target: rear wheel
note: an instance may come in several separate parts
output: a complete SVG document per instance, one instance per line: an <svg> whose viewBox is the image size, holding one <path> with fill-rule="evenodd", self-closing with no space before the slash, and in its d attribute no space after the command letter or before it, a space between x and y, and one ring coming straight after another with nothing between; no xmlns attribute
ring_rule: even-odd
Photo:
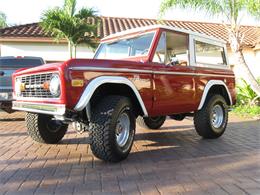
<svg viewBox="0 0 260 195"><path fill-rule="evenodd" d="M143 117L139 116L137 119L137 121L138 125L144 128L149 129L159 129L164 123L166 119L166 116L150 117Z"/></svg>
<svg viewBox="0 0 260 195"><path fill-rule="evenodd" d="M68 128L68 125L63 123L62 122L57 120L53 120L53 116L41 114L27 113L25 119L28 133L33 140L42 143L54 144L59 142L64 136Z"/></svg>
<svg viewBox="0 0 260 195"><path fill-rule="evenodd" d="M132 105L129 98L121 96L108 96L99 102L97 106L93 109L94 111L91 117L90 126L90 138L91 142L90 146L93 153L96 157L101 159L105 161L114 162L118 162L126 158L130 152L134 140L135 130L135 117L133 113Z"/></svg>
<svg viewBox="0 0 260 195"><path fill-rule="evenodd" d="M224 132L226 128L228 119L228 115L227 104L224 98L220 95L212 95L207 98L207 99L204 105L201 110L195 112L194 117L194 122L195 128L198 134L204 138L207 138L212 139L220 137Z"/></svg>

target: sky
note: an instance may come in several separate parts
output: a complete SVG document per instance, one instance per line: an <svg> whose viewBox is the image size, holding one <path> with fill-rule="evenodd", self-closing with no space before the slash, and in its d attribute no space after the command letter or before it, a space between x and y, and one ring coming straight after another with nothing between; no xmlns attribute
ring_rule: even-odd
<svg viewBox="0 0 260 195"><path fill-rule="evenodd" d="M82 7L84 6L91 7L98 11L98 15L107 16L121 17L144 18L158 18L158 13L161 1L162 0L78 0L78 7ZM40 18L43 11L56 6L62 6L64 0L0 0L0 11L5 13L7 16L7 23L10 25L14 25L30 23L36 22L40 21ZM166 13L163 19L176 20L202 21L211 22L220 22L224 21L220 18L213 18L204 13L191 11L192 10L186 11L178 9L172 9ZM260 25L260 22L255 21L254 19L246 15L243 16L242 24L251 25Z"/></svg>

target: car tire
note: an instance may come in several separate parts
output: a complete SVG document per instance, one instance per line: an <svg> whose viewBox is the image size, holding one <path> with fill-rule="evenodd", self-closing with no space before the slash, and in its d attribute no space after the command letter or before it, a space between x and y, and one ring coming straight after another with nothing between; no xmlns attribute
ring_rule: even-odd
<svg viewBox="0 0 260 195"><path fill-rule="evenodd" d="M195 128L198 134L204 138L210 139L214 139L220 137L225 131L227 125L228 119L228 107L226 102L224 98L220 95L210 95L206 100L206 101L201 110L195 112L194 115L194 122Z"/></svg>
<svg viewBox="0 0 260 195"><path fill-rule="evenodd" d="M143 117L139 116L137 119L137 123L140 127L148 129L159 129L164 123L166 119L166 116L150 117Z"/></svg>
<svg viewBox="0 0 260 195"><path fill-rule="evenodd" d="M108 96L99 102L94 108L92 113L89 127L90 137L90 143L91 149L94 155L98 158L104 161L113 162L118 162L124 160L129 154L134 140L135 130L135 117L130 99L126 97L120 96Z"/></svg>
<svg viewBox="0 0 260 195"><path fill-rule="evenodd" d="M41 114L27 113L25 118L27 129L27 131L29 135L34 141L42 143L53 144L58 143L64 136L67 131L68 127L68 125L63 123L60 121L56 120L52 120L53 117L49 115Z"/></svg>

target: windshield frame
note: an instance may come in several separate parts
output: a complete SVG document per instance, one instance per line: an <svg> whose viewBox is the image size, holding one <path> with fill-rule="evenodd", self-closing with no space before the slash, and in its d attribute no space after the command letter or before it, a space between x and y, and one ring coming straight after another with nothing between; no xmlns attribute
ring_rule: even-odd
<svg viewBox="0 0 260 195"><path fill-rule="evenodd" d="M96 58L99 54L101 50L99 49L101 48L103 44L109 44L123 40L136 38L147 34L154 33L148 50L147 54L132 56L128 56L123 58L117 59L115 60L126 59L131 59L135 58L146 57L148 58L150 56L151 52L152 49L156 38L157 32L157 30L153 30L149 31L142 31L138 33L125 35L125 36L115 38L115 39L104 41L100 43L94 55L93 59L98 59L100 58Z"/></svg>

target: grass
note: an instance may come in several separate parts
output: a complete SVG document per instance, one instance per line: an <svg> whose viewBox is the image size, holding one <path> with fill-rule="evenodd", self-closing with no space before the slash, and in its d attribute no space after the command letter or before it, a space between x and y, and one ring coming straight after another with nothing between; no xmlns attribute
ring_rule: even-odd
<svg viewBox="0 0 260 195"><path fill-rule="evenodd" d="M243 117L247 117L260 118L260 106L255 106L243 105L239 105L235 107L234 106L234 110L232 112L238 115Z"/></svg>

